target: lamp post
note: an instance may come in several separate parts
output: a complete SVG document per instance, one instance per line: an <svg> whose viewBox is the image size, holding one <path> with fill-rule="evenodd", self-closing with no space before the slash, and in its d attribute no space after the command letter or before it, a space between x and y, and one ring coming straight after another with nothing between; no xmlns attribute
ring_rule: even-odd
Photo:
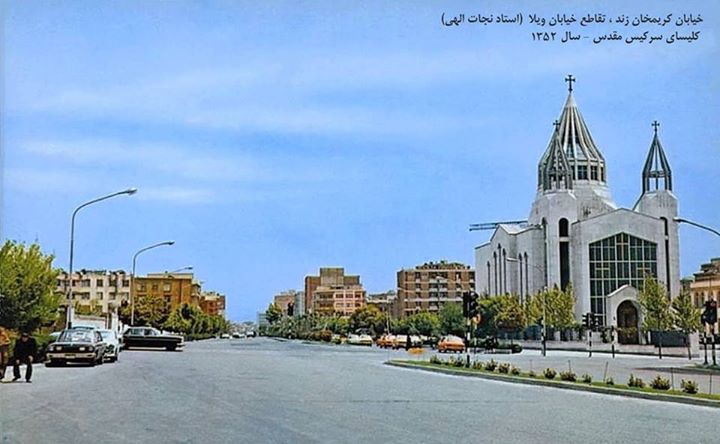
<svg viewBox="0 0 720 444"><path fill-rule="evenodd" d="M182 271L191 271L193 270L193 266L185 266L187 267L182 267L178 269L168 272L164 273L167 275L168 274L172 275L172 274L181 272ZM182 279L180 282L180 298L179 305L180 307L183 303L183 288ZM191 287L192 285L192 277L191 279Z"/></svg>
<svg viewBox="0 0 720 444"><path fill-rule="evenodd" d="M128 188L128 189L103 196L84 203L79 206L73 211L71 219L70 245L69 258L68 288L67 295L67 299L68 307L66 313L66 327L71 329L72 325L72 280L73 271L74 251L74 229L76 215L81 209L90 205L121 195L132 195L137 192L137 188Z"/></svg>
<svg viewBox="0 0 720 444"><path fill-rule="evenodd" d="M134 308L136 288L135 287L136 260L139 255L144 252L161 246L170 246L174 244L174 241L166 241L151 245L143 248L137 251L133 257L132 265L131 284L131 289L130 293L131 299L131 326L134 326L135 306Z"/></svg>
<svg viewBox="0 0 720 444"><path fill-rule="evenodd" d="M542 319L542 356L546 356L546 339L547 333L546 324L546 302L547 288L547 284L542 288L543 299L542 310L543 308ZM518 263L522 263L518 259L510 257L506 257L505 260L511 262ZM539 265L533 264L528 264L526 261L526 264L544 273L544 271Z"/></svg>
<svg viewBox="0 0 720 444"><path fill-rule="evenodd" d="M720 237L720 231L705 225L679 217L676 217L672 219L678 223L685 223L696 227L710 232ZM713 363L715 364L716 360L715 349L715 324L711 324L710 327L713 338L712 347L712 351ZM708 340L707 335L707 328L705 328L704 333L705 341L704 339L705 351L705 364L707 364L707 344Z"/></svg>

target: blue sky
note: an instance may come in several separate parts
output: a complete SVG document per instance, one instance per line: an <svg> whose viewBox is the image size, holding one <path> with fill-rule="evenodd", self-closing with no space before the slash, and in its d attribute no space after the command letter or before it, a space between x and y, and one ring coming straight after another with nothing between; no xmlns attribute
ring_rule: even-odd
<svg viewBox="0 0 720 444"><path fill-rule="evenodd" d="M651 121L661 121L660 136L672 166L681 216L720 227L717 184L720 156L719 7L717 2L604 2L601 10L591 2L245 2L35 2L3 1L2 238L39 243L67 267L70 213L80 202L132 186L141 190L133 197L121 197L86 209L78 216L75 268L130 268L133 253L144 246L172 238L176 245L143 254L138 263L139 274L193 265L205 288L227 293L229 318L253 319L277 291L302 287L303 277L322 266L343 265L349 273L359 274L370 293L393 289L398 269L431 260L449 259L473 264L473 248L486 240L490 232L468 232L469 223L526 218L535 192L535 169L567 94L564 76L574 74L576 102L608 164L608 180L616 203L631 208L640 193L640 173L652 136ZM704 22L680 31L701 30L698 41L645 44L617 42L533 42L531 25L442 26L441 13L458 14L583 14L631 15L701 14ZM685 225L681 230L681 273L686 276L720 252L720 239ZM617 30L608 24L582 30L592 36ZM646 26L653 33L668 31Z"/></svg>

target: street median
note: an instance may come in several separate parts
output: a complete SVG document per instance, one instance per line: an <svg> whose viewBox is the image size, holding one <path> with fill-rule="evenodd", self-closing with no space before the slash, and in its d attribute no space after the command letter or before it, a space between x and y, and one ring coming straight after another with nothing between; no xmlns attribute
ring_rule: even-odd
<svg viewBox="0 0 720 444"><path fill-rule="evenodd" d="M696 394L687 394L676 391L661 391L652 389L648 387L630 387L623 385L609 385L605 382L592 382L566 381L546 378L541 374L526 373L510 374L472 368L433 363L425 361L390 360L384 363L387 365L397 367L451 375L477 378L521 384L556 388L635 398L658 401L680 403L701 406L720 408L720 395Z"/></svg>

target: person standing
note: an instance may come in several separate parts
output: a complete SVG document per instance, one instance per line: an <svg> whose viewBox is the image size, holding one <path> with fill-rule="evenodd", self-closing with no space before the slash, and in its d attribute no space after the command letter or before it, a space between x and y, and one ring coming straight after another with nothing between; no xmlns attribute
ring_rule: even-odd
<svg viewBox="0 0 720 444"><path fill-rule="evenodd" d="M8 359L9 348L11 341L8 332L4 327L0 326L0 382L4 377L4 376Z"/></svg>
<svg viewBox="0 0 720 444"><path fill-rule="evenodd" d="M29 336L28 332L23 332L20 339L16 342L14 351L13 362L13 382L19 380L21 376L20 369L20 364L26 364L26 369L25 376L26 382L30 383L32 375L32 364L37 351L37 345L35 339Z"/></svg>

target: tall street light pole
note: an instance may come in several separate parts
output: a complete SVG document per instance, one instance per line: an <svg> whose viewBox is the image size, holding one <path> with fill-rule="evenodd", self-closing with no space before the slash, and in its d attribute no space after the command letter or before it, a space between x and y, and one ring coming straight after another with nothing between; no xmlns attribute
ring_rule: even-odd
<svg viewBox="0 0 720 444"><path fill-rule="evenodd" d="M128 188L128 189L103 196L84 203L79 206L73 211L71 220L70 244L68 281L67 300L68 306L66 314L66 328L72 328L72 282L74 253L74 243L75 219L78 212L83 208L96 203L121 195L132 195L137 192L137 188Z"/></svg>
<svg viewBox="0 0 720 444"><path fill-rule="evenodd" d="M132 265L131 284L131 289L130 293L131 299L131 326L134 326L135 310L134 304L135 302L135 295L136 291L135 286L136 261L138 256L142 253L149 250L159 247L164 246L170 246L174 244L174 241L165 241L145 247L137 251L133 257Z"/></svg>
<svg viewBox="0 0 720 444"><path fill-rule="evenodd" d="M705 225L679 217L675 217L673 221L680 223L685 223L696 227L710 232L720 237L720 231ZM715 333L715 324L711 324L710 327L713 338L712 345L712 352L713 362L715 365L716 359L716 355L715 346L716 342ZM707 328L705 328L703 334L704 332L705 354L705 362L707 365L707 344L708 340L707 335Z"/></svg>
<svg viewBox="0 0 720 444"><path fill-rule="evenodd" d="M546 306L547 284L547 277L546 282L542 290L543 298L542 310L543 308L542 319L542 356L546 356L546 339L547 333L546 324L547 326L546 317ZM522 263L518 259L510 257L506 257L505 260L511 262L518 263ZM527 264L542 272L546 272L539 265L535 264Z"/></svg>

